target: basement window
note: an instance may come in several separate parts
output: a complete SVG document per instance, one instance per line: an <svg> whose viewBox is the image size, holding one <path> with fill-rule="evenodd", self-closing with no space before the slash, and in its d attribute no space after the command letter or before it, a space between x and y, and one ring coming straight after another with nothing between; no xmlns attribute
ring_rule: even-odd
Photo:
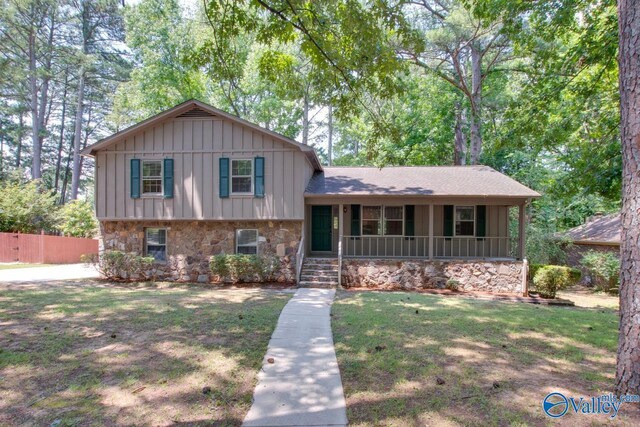
<svg viewBox="0 0 640 427"><path fill-rule="evenodd" d="M145 228L145 252L147 256L152 256L156 261L161 262L166 261L167 245L167 230L162 228Z"/></svg>
<svg viewBox="0 0 640 427"><path fill-rule="evenodd" d="M238 229L236 232L236 254L257 254L258 244L258 230L254 229Z"/></svg>

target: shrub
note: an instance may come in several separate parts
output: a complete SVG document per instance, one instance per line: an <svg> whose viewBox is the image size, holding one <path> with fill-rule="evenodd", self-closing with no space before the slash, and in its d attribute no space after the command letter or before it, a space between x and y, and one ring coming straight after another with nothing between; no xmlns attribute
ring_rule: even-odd
<svg viewBox="0 0 640 427"><path fill-rule="evenodd" d="M97 227L97 221L95 217L92 205L86 201L75 200L66 204L61 211L61 222L58 228L65 235L75 237L84 237L91 238L96 235Z"/></svg>
<svg viewBox="0 0 640 427"><path fill-rule="evenodd" d="M537 269L537 271L533 279L534 286L539 295L545 298L555 298L557 291L566 288L571 285L577 283L580 277L579 273L576 280L576 274L575 270L564 266L546 265Z"/></svg>
<svg viewBox="0 0 640 427"><path fill-rule="evenodd" d="M587 270L593 284L600 290L610 293L617 293L619 289L620 259L616 254L609 252L588 251L582 258L581 263Z"/></svg>
<svg viewBox="0 0 640 427"><path fill-rule="evenodd" d="M112 250L106 251L99 255L82 255L82 261L93 266L101 275L110 280L114 280L118 281L125 280L154 280L153 275L147 273L152 267L155 261L154 257L148 257L140 256L134 253L128 253Z"/></svg>
<svg viewBox="0 0 640 427"><path fill-rule="evenodd" d="M35 180L27 183L17 181L0 184L0 231L9 232L36 233L42 230L53 230L58 222L58 209L55 195L49 191L42 190L39 181Z"/></svg>
<svg viewBox="0 0 640 427"><path fill-rule="evenodd" d="M446 289L448 289L452 291L458 291L459 289L460 284L457 280L449 279L446 283Z"/></svg>
<svg viewBox="0 0 640 427"><path fill-rule="evenodd" d="M219 281L236 283L243 282L262 282L272 280L275 272L279 263L278 257L237 254L221 254L212 257L210 261L210 268L213 274L217 276Z"/></svg>

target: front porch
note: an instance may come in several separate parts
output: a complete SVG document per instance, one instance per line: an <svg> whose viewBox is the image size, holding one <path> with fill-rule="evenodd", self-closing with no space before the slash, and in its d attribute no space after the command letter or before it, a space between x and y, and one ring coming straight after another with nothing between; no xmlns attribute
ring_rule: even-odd
<svg viewBox="0 0 640 427"><path fill-rule="evenodd" d="M321 200L307 201L305 222L305 255L310 256L335 257L340 259L361 258L383 258L445 260L459 259L470 260L521 260L525 258L524 244L525 234L525 204L505 204L501 201L482 200L483 205L474 200L459 200L448 203L418 203L412 199L408 205L401 200L374 200L358 203L339 203L323 204ZM517 209L517 227L514 220L515 212L509 212Z"/></svg>

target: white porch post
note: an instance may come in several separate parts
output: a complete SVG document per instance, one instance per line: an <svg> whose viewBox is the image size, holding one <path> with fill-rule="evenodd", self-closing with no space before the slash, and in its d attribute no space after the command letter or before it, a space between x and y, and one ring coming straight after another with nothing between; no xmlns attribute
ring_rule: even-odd
<svg viewBox="0 0 640 427"><path fill-rule="evenodd" d="M338 287L341 287L342 283L342 272L343 238L344 232L343 234L344 226L343 228L344 218L344 206L341 202L339 205L338 220L338 231L339 235L338 250Z"/></svg>
<svg viewBox="0 0 640 427"><path fill-rule="evenodd" d="M429 224L428 228L429 238L429 260L433 259L434 255L434 206L433 204L429 204Z"/></svg>
<svg viewBox="0 0 640 427"><path fill-rule="evenodd" d="M522 203L519 207L519 222L518 245L518 255L519 259L523 260L526 258L525 247L526 222L525 209L525 204L527 203Z"/></svg>

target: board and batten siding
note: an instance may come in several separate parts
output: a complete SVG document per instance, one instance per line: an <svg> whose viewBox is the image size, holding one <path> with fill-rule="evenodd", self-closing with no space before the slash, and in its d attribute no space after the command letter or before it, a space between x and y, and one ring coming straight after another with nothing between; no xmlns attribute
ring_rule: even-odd
<svg viewBox="0 0 640 427"><path fill-rule="evenodd" d="M96 153L96 213L99 220L137 219L192 220L240 220L244 219L273 220L304 220L304 191L313 172L313 168L304 153L294 146L238 123L218 118L174 118L158 124L101 150ZM266 193L263 198L231 195L227 198L219 198L219 157L233 159L252 159L259 155L265 158L264 184ZM145 196L135 199L130 197L130 161L133 157L142 160L172 158L174 162L174 198L166 199L160 196Z"/></svg>

